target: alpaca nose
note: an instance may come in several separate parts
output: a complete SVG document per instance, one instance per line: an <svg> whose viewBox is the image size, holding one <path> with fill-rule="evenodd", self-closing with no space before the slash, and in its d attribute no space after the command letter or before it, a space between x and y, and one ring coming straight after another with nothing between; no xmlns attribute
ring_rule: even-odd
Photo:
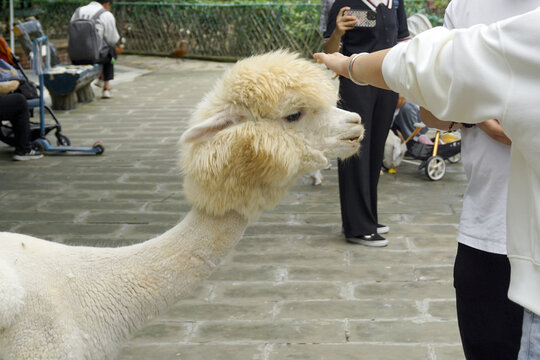
<svg viewBox="0 0 540 360"><path fill-rule="evenodd" d="M344 113L345 117L345 121L346 123L355 124L357 125L361 123L361 119L360 115L354 112L353 112L342 110Z"/></svg>

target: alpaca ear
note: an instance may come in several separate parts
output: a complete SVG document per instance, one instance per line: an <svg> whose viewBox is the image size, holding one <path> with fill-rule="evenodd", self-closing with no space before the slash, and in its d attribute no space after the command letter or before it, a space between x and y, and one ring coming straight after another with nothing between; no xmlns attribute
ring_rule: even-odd
<svg viewBox="0 0 540 360"><path fill-rule="evenodd" d="M183 143L199 141L205 141L211 138L220 131L238 123L238 119L233 116L221 112L221 113L216 114L205 120L203 122L189 128L185 131L181 137L180 142Z"/></svg>

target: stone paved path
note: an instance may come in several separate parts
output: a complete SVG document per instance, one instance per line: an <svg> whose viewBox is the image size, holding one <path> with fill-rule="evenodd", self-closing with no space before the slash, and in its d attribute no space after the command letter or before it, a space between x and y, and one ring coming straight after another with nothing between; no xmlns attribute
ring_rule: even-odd
<svg viewBox="0 0 540 360"><path fill-rule="evenodd" d="M456 247L455 238L465 180L461 164L450 165L442 182L430 182L410 164L403 164L396 175L382 175L379 189L381 221L391 227L388 248L376 249L346 244L342 238L335 161L332 169L323 171L325 182L321 187L312 187L307 177L300 178L276 209L263 214L259 221L249 226L244 237L234 251L225 258L215 273L192 294L141 330L124 348L118 359L249 360L387 360L463 360L457 328L452 280L452 265ZM112 100L97 100L70 111L56 112L74 145L90 145L96 140L103 140L107 149L103 156L47 156L42 160L24 163L11 161L11 149L0 144L0 231L20 232L67 244L99 246L118 246L141 242L165 231L182 218L189 208L182 193L177 163L177 142L195 105L229 64L127 56L120 58Z"/></svg>

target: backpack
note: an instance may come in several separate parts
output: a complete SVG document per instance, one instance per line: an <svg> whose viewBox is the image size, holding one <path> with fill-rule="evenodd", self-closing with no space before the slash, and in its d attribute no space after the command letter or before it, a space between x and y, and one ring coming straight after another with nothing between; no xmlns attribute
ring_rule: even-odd
<svg viewBox="0 0 540 360"><path fill-rule="evenodd" d="M80 7L76 9L74 16L74 20L69 23L68 28L68 53L72 63L80 65L87 64L96 64L102 59L107 49L105 42L99 35L97 31L96 24L98 19L107 9L101 9L89 19L79 18Z"/></svg>

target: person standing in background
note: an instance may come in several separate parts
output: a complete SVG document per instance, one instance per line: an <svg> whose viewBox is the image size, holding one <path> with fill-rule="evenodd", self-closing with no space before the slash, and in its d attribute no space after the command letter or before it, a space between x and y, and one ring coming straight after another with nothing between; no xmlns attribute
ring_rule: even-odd
<svg viewBox="0 0 540 360"><path fill-rule="evenodd" d="M377 202L377 189L382 163L385 142L392 122L398 98L398 93L356 83L345 77L340 77L340 108L357 113L361 116L365 131L358 156L352 157L344 161L338 160L339 185L343 231L348 242L370 246L386 246L389 242L380 235L389 231L388 227L378 223ZM331 8L325 33L324 52L331 53L339 51L346 56L357 53L368 53L394 46L399 41L408 39L407 18L403 0L336 0Z"/></svg>

